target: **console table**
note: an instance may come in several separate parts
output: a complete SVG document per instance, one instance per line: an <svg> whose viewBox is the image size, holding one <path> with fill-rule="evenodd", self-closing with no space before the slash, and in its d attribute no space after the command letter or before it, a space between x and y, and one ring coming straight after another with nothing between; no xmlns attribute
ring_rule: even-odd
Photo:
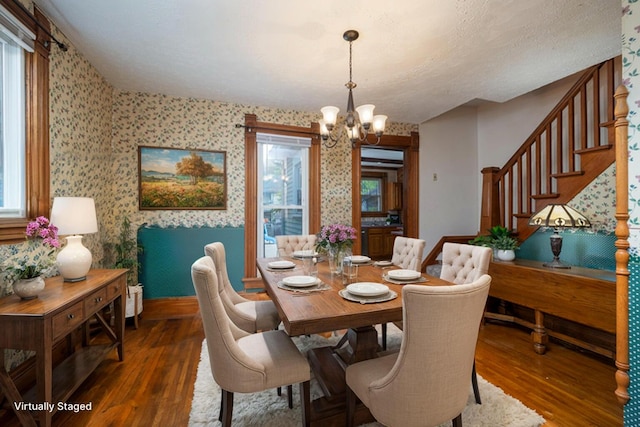
<svg viewBox="0 0 640 427"><path fill-rule="evenodd" d="M3 363L0 369L0 389L7 398L23 426L36 426L36 418L41 426L50 426L52 417L61 402L65 402L88 376L113 349L117 348L119 360L123 361L124 317L124 301L126 289L126 269L90 270L86 280L73 283L66 282L59 276L47 279L45 288L37 298L30 300L21 300L16 294L0 298L0 347ZM5 368L4 353L5 348L35 351L36 385L22 396ZM52 367L52 350L55 344L80 327L85 327L81 349L69 348L70 355L56 367ZM86 323L94 318L110 339L110 343L90 346ZM13 402L37 404L48 403L51 410L17 409ZM113 301L114 304L114 328L103 318L101 310Z"/></svg>
<svg viewBox="0 0 640 427"><path fill-rule="evenodd" d="M551 315L613 334L616 334L616 285L614 272L577 267L566 269L558 269L542 267L543 262L527 260L516 260L511 262L491 261L489 270L492 280L489 296L533 309L535 320L534 324L515 317L486 312L484 317L516 322L532 329L532 338L534 349L538 354L545 354L548 338L548 334L544 324L545 313ZM566 335L549 332L552 336L609 357L613 357L612 352Z"/></svg>

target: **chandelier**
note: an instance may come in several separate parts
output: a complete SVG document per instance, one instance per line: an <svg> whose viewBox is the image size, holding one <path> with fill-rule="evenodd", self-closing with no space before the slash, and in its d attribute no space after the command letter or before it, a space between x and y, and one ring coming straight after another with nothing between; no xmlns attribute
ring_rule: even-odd
<svg viewBox="0 0 640 427"><path fill-rule="evenodd" d="M347 30L343 35L344 40L349 42L349 80L345 85L349 91L348 96L346 122L345 127L348 136L353 146L359 141L365 141L370 144L377 145L384 131L387 116L383 115L373 115L374 105L370 104L362 105L354 109L354 104L352 91L357 85L352 80L352 42L358 39L359 33L355 30ZM338 135L334 131L339 109L334 106L327 106L320 109L323 115L323 119L319 121L321 137L328 148L334 147L338 140ZM373 130L377 138L376 143L369 143L367 137L370 130ZM355 117L354 110L358 113L359 121Z"/></svg>

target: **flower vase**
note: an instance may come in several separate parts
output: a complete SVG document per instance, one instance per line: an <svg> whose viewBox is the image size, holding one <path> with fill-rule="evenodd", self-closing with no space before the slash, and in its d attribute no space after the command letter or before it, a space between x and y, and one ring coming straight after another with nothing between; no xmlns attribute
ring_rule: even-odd
<svg viewBox="0 0 640 427"><path fill-rule="evenodd" d="M32 278L24 279L20 279L14 282L12 286L14 293L24 300L28 300L36 298L41 291L45 288L45 283L44 279L40 276Z"/></svg>
<svg viewBox="0 0 640 427"><path fill-rule="evenodd" d="M328 254L327 253L330 269L331 274L341 274L342 270L342 264L344 256L344 252L339 249L341 248L333 247L329 247Z"/></svg>

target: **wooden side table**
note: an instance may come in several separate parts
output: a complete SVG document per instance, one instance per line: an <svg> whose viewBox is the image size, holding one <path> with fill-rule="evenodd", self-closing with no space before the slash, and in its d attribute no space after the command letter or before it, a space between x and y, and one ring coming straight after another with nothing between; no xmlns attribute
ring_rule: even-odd
<svg viewBox="0 0 640 427"><path fill-rule="evenodd" d="M91 270L84 281L72 283L66 282L59 276L47 279L44 291L34 300L22 300L14 294L0 298L0 349L3 355L3 363L0 369L0 388L9 401L22 425L36 427L36 418L41 426L50 426L53 415L61 402L65 402L88 376L113 349L117 348L120 362L124 357L124 303L126 288L126 269ZM111 343L90 346L85 334L82 347L54 368L52 364L52 350L55 344L77 329L84 325L91 319L95 319L110 339ZM21 395L5 368L4 353L5 348L35 351L36 386ZM115 322L113 329L101 315L101 310L112 302L114 303ZM21 409L13 403L26 403Z"/></svg>

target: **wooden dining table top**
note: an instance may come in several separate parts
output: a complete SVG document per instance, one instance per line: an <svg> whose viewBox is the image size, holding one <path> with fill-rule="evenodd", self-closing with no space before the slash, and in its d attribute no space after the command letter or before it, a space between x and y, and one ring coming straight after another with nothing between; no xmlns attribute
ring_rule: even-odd
<svg viewBox="0 0 640 427"><path fill-rule="evenodd" d="M286 332L291 336L319 333L343 329L355 328L402 320L402 284L396 284L385 281L382 276L390 270L398 267L383 268L370 264L358 265L357 282L383 283L398 295L390 301L364 304L347 300L339 295L339 291L345 288L341 275L331 275L327 261L317 262L318 279L331 287L327 290L306 293L289 291L278 287L278 283L286 277L303 275L302 261L294 258L277 257L275 258L257 258L257 266L263 279L266 291L276 305L278 311ZM268 267L269 263L277 260L287 260L295 263L296 267L291 270L273 270ZM435 286L451 285L450 282L423 273L422 276L427 280L420 285Z"/></svg>

